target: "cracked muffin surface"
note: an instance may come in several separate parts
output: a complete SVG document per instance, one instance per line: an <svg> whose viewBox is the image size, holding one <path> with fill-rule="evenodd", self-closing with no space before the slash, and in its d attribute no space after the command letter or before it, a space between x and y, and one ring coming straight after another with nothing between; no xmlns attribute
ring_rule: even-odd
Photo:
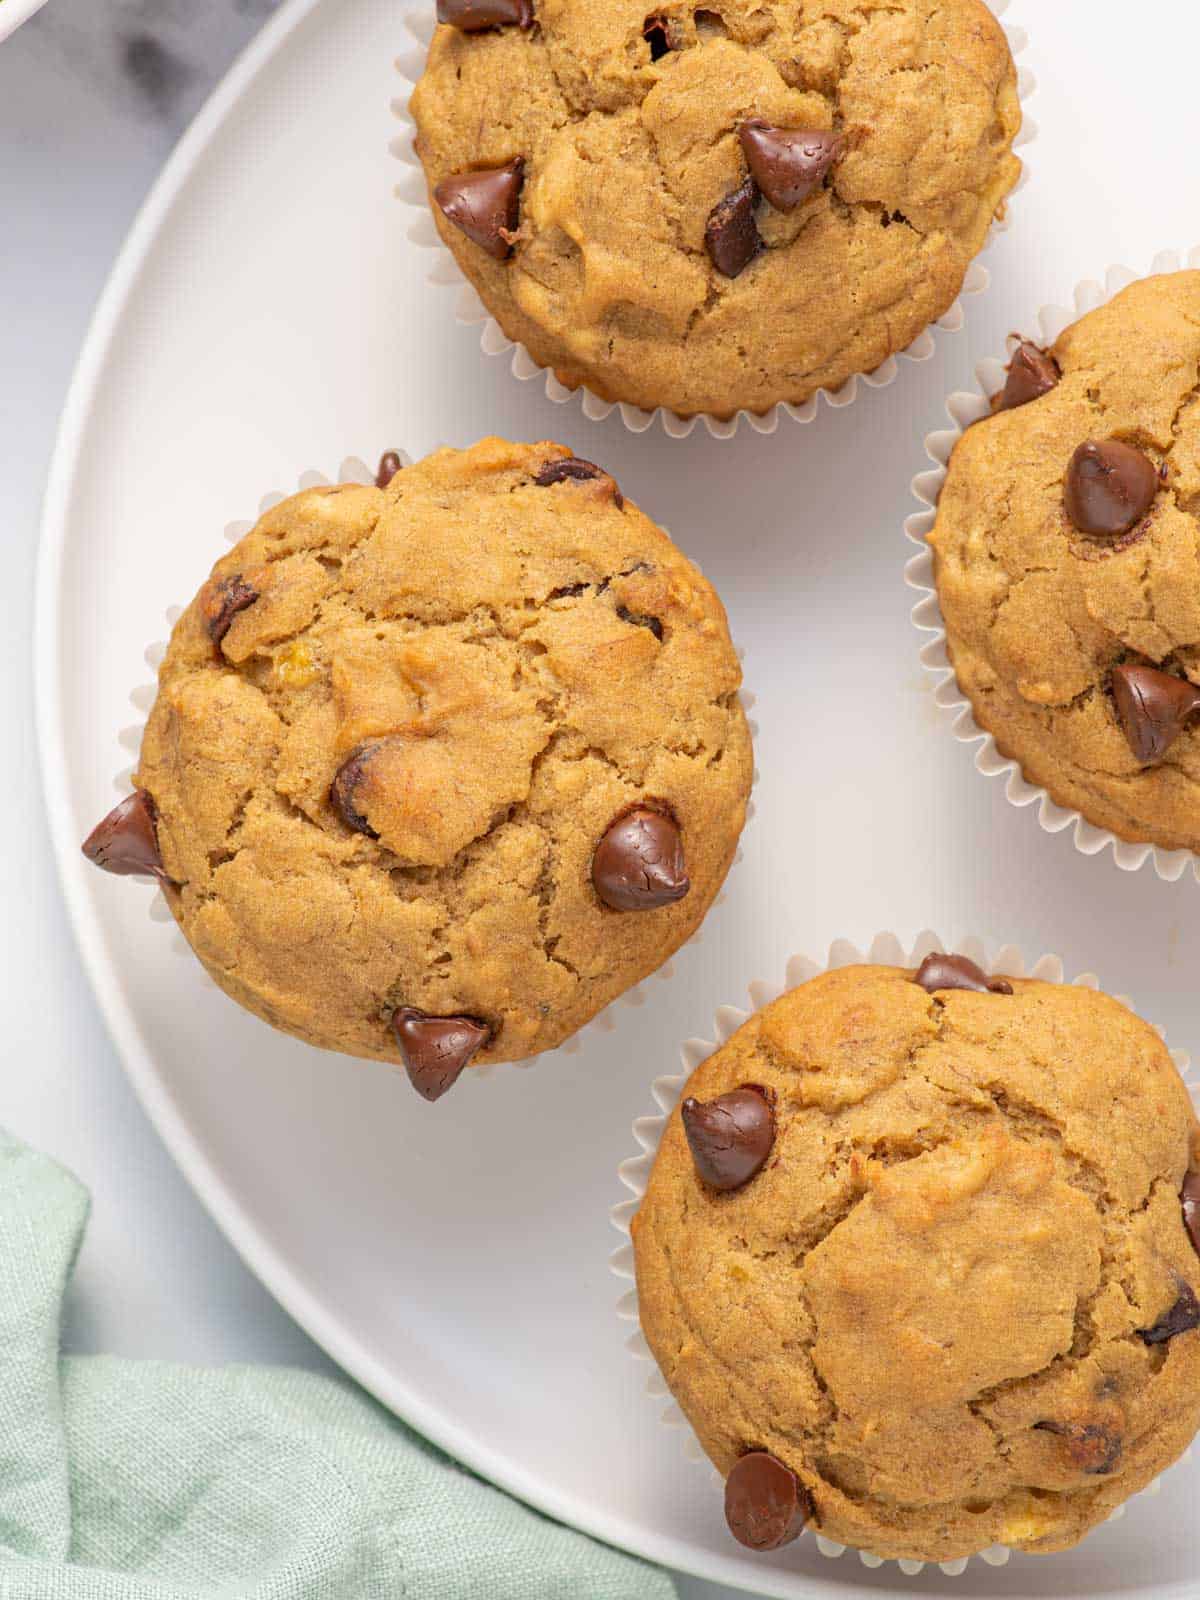
<svg viewBox="0 0 1200 1600"><path fill-rule="evenodd" d="M1021 120L1013 62L1002 30L982 0L705 0L538 0L532 10L513 0L510 23L478 30L464 0L447 0L438 12L461 20L438 28L411 106L438 231L502 328L570 387L584 384L606 399L723 416L804 400L881 364L947 310L1021 170L1011 148ZM504 171L504 206L485 220L478 190L468 197L461 180ZM743 131L760 123L770 136L751 150ZM786 147L798 130L814 138L803 150Z"/></svg>
<svg viewBox="0 0 1200 1600"><path fill-rule="evenodd" d="M1200 1267L1183 1202L1194 1196L1197 1126L1187 1092L1157 1032L1114 1000L1088 989L1013 979L1010 993L927 992L908 970L860 965L823 974L758 1012L693 1074L667 1124L633 1231L641 1327L672 1393L728 1484L729 1524L745 1542L744 1507L729 1491L767 1457L795 1479L810 1523L828 1538L890 1557L947 1561L999 1543L1035 1552L1066 1548L1181 1454L1200 1421ZM692 1116L751 1089L771 1105L773 1148L751 1177L724 1193L694 1153Z"/></svg>
<svg viewBox="0 0 1200 1600"><path fill-rule="evenodd" d="M134 781L149 800L168 901L188 941L223 990L267 1021L323 1048L407 1063L411 1074L468 1053L474 1065L523 1058L558 1045L613 998L656 968L695 930L716 895L736 850L752 776L750 737L738 696L740 671L719 599L697 570L603 472L559 446L486 440L466 451L442 449L378 487L312 488L275 506L221 562L172 632Z"/></svg>
<svg viewBox="0 0 1200 1600"><path fill-rule="evenodd" d="M1052 799L1128 840L1200 850L1200 743L1189 686L1200 683L1200 276L1192 270L1138 281L1066 330L1051 350L1038 395L971 426L954 448L930 540L951 662L977 721ZM1097 506L1106 480L1121 492Z"/></svg>

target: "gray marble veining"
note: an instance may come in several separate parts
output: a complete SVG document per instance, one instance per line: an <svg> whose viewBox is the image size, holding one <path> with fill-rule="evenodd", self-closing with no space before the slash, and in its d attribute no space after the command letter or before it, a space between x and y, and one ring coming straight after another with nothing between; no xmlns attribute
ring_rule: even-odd
<svg viewBox="0 0 1200 1600"><path fill-rule="evenodd" d="M192 116L221 70L275 8L279 0L211 0L199 5L193 0L53 0L28 23L22 46L36 55L50 72L83 83L129 113L179 129Z"/></svg>

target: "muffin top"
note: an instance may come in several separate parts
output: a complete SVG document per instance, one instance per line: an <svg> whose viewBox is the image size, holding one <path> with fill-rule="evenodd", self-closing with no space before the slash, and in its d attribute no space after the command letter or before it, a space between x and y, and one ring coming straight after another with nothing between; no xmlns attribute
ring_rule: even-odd
<svg viewBox="0 0 1200 1600"><path fill-rule="evenodd" d="M1067 1547L1180 1454L1200 1420L1200 1265L1181 1205L1182 1188L1200 1238L1197 1126L1188 1095L1158 1034L1113 999L1082 988L1014 980L993 993L971 962L938 956L913 972L870 965L833 970L761 1010L695 1072L667 1124L634 1230L641 1325L668 1384L726 1482L730 1529L757 1549L786 1542L807 1517L827 1537L890 1557L949 1560L999 1543L1043 1552Z"/></svg>
<svg viewBox="0 0 1200 1600"><path fill-rule="evenodd" d="M1126 839L1200 850L1200 731L1195 724L1200 678L1200 272L1188 271L1141 280L1066 330L1048 353L1025 345L1016 355L998 413L970 428L954 449L932 534L938 594L955 672L979 722L1055 800Z"/></svg>
<svg viewBox="0 0 1200 1600"><path fill-rule="evenodd" d="M1021 168L1010 149L1021 122L1015 71L1003 32L982 0L724 0L699 6L689 0L440 0L440 25L411 105L439 232L505 331L572 387L582 383L607 399L723 416L805 398L879 365L948 308Z"/></svg>
<svg viewBox="0 0 1200 1600"><path fill-rule="evenodd" d="M714 898L735 852L751 780L751 741L738 697L740 673L721 605L711 586L606 474L555 444L514 445L493 438L464 451L441 450L378 487L315 488L280 503L218 565L171 635L135 778L154 826L169 901L185 935L221 987L264 1019L321 1047L406 1063L419 1091L434 1099L464 1065L523 1058L560 1043L614 997L658 966L693 932Z"/></svg>

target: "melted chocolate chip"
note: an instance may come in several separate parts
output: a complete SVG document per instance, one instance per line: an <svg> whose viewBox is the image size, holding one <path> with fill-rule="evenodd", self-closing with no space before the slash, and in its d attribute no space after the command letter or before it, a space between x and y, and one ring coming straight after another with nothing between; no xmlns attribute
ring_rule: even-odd
<svg viewBox="0 0 1200 1600"><path fill-rule="evenodd" d="M1019 344L1009 364L1006 383L997 403L996 410L1006 410L1018 408L1040 397L1057 386L1061 376L1057 363L1051 355L1030 342L1025 341Z"/></svg>
<svg viewBox="0 0 1200 1600"><path fill-rule="evenodd" d="M372 839L376 839L380 836L370 825L357 800L357 793L363 781L365 771L378 745L367 743L355 748L338 769L330 788L330 801L348 827Z"/></svg>
<svg viewBox="0 0 1200 1600"><path fill-rule="evenodd" d="M519 202L524 179L524 159L519 157L500 168L471 171L450 176L440 182L434 190L434 199L448 220L495 259L504 260L512 254L513 238L519 225Z"/></svg>
<svg viewBox="0 0 1200 1600"><path fill-rule="evenodd" d="M1012 984L1000 977L989 978L976 963L961 955L932 953L926 957L915 975L914 981L931 994L949 990L960 990L1001 995L1013 995Z"/></svg>
<svg viewBox="0 0 1200 1600"><path fill-rule="evenodd" d="M672 817L641 806L623 814L613 821L597 846L592 863L592 878L597 894L606 905L618 911L638 911L658 908L684 898L690 890L680 831Z"/></svg>
<svg viewBox="0 0 1200 1600"><path fill-rule="evenodd" d="M104 870L117 875L154 876L161 882L168 882L163 866L157 836L157 810L148 791L137 789L113 809L95 828L82 845L82 852L88 860Z"/></svg>
<svg viewBox="0 0 1200 1600"><path fill-rule="evenodd" d="M753 1451L741 1457L727 1477L725 1489L725 1515L730 1531L739 1542L756 1552L777 1549L795 1540L802 1531L812 1512L811 1500L795 1474L776 1458L764 1451Z"/></svg>
<svg viewBox="0 0 1200 1600"><path fill-rule="evenodd" d="M1122 1455L1123 1441L1119 1433L1105 1426L1094 1424L1069 1424L1043 1420L1033 1426L1037 1429L1060 1436L1064 1441L1066 1454L1072 1465L1086 1475L1107 1475L1115 1469Z"/></svg>
<svg viewBox="0 0 1200 1600"><path fill-rule="evenodd" d="M546 487L565 481L583 481L607 479L612 486L613 500L618 510L623 508L624 500L615 482L606 471L592 462L579 457L565 457L545 463L537 472L534 481L537 486Z"/></svg>
<svg viewBox="0 0 1200 1600"><path fill-rule="evenodd" d="M1112 692L1117 719L1136 759L1144 765L1160 761L1200 706L1200 689L1187 680L1149 666L1121 665L1112 671Z"/></svg>
<svg viewBox="0 0 1200 1600"><path fill-rule="evenodd" d="M403 462L398 452L390 449L381 456L375 480L375 486L380 489L386 489L392 480L403 468Z"/></svg>
<svg viewBox="0 0 1200 1600"><path fill-rule="evenodd" d="M649 631L661 642L664 636L664 629L661 620L655 616L631 612L627 607L617 606L617 615L623 621L631 625L645 628Z"/></svg>
<svg viewBox="0 0 1200 1600"><path fill-rule="evenodd" d="M661 15L653 14L646 18L643 27L643 36L649 45L651 62L657 62L673 49L669 21Z"/></svg>
<svg viewBox="0 0 1200 1600"><path fill-rule="evenodd" d="M434 1101L440 1098L452 1087L473 1056L490 1038L490 1028L467 1016L431 1016L410 1007L402 1007L393 1014L392 1026L412 1085L425 1100Z"/></svg>
<svg viewBox="0 0 1200 1600"><path fill-rule="evenodd" d="M514 25L524 30L530 29L534 20L532 0L437 0L437 20L468 34L502 26Z"/></svg>
<svg viewBox="0 0 1200 1600"><path fill-rule="evenodd" d="M735 279L764 247L755 220L754 211L758 196L754 180L748 177L740 186L715 205L709 216L705 231L705 244L714 266L722 275Z"/></svg>
<svg viewBox="0 0 1200 1600"><path fill-rule="evenodd" d="M841 139L832 131L815 129L789 129L772 126L759 119L753 119L740 126L739 137L751 176L768 203L777 210L789 211L797 207L819 187L843 148Z"/></svg>
<svg viewBox="0 0 1200 1600"><path fill-rule="evenodd" d="M1184 1224L1194 1248L1200 1254L1200 1171L1192 1171L1185 1176L1181 1190L1181 1206Z"/></svg>
<svg viewBox="0 0 1200 1600"><path fill-rule="evenodd" d="M730 1191L742 1187L760 1171L770 1155L775 1141L774 1115L764 1092L754 1086L743 1086L705 1103L691 1097L682 1102L681 1118L698 1176L703 1182L720 1191Z"/></svg>
<svg viewBox="0 0 1200 1600"><path fill-rule="evenodd" d="M214 644L219 647L237 614L253 605L260 597L259 592L239 575L210 580L202 594L200 605L204 627Z"/></svg>
<svg viewBox="0 0 1200 1600"><path fill-rule="evenodd" d="M1177 1336L1200 1326L1200 1306L1190 1286L1179 1279L1177 1299L1170 1309L1166 1312L1149 1328L1136 1330L1138 1336L1148 1346L1164 1343Z"/></svg>
<svg viewBox="0 0 1200 1600"><path fill-rule="evenodd" d="M1068 467L1064 489L1066 515L1079 531L1097 537L1114 538L1128 532L1145 516L1153 503L1161 482L1156 466L1141 450L1117 440L1088 441L1077 448Z"/></svg>

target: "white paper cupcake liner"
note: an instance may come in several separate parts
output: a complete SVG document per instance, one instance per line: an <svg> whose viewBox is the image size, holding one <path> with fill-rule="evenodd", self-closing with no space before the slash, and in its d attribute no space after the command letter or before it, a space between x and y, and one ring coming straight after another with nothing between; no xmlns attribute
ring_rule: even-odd
<svg viewBox="0 0 1200 1600"><path fill-rule="evenodd" d="M642 1202L664 1129L690 1075L754 1014L784 994L827 971L863 963L916 969L930 952L954 951L974 961L989 975L1036 979L1052 983L1066 983L1064 964L1060 956L1045 954L1029 967L1017 946L1003 946L989 959L983 939L970 936L947 946L933 931L923 931L908 950L892 932L879 933L864 952L848 940L839 939L831 945L824 965L799 954L787 961L783 983L755 980L749 984L749 1009L723 1005L716 1010L712 1039L689 1038L680 1047L683 1072L656 1078L651 1091L657 1110L637 1118L632 1125L633 1140L640 1152L618 1165L618 1180L633 1196L611 1207L610 1220L624 1241L609 1258L612 1274L629 1284L617 1302L617 1317L636 1326L625 1342L634 1359L652 1365L644 1390L654 1399L668 1402L659 1419L681 1433L685 1457L707 1469L711 1487L723 1484L670 1392L641 1331L630 1223ZM951 1577L962 1574L970 1558L934 1563L901 1559L894 1563L905 1575L914 1576L930 1565ZM1200 1107L1200 1085L1190 1081L1190 1057L1182 1051L1170 1050L1171 1057L1192 1098ZM1014 1551L998 1544L978 1553L977 1559L991 1566L1005 1565ZM812 1531L819 1553L830 1558L841 1557L850 1548ZM1131 1500L1160 1492L1162 1475L1113 1510L1107 1521L1119 1520ZM1100 991L1099 978L1088 972L1068 981L1077 986ZM864 1567L879 1568L886 1560L865 1550L854 1550ZM1190 1446L1168 1471L1192 1458ZM1115 995L1129 1010L1137 1010L1127 996Z"/></svg>
<svg viewBox="0 0 1200 1600"><path fill-rule="evenodd" d="M403 82L403 93L392 101L392 109L403 130L390 143L391 154L407 168L394 193L413 214L406 235L416 245L431 252L432 259L427 279L432 285L457 287L455 319L465 326L481 325L481 351L490 357L511 352L511 371L521 381L543 377L546 396L555 403L579 402L585 418L601 421L617 408L628 431L641 434L658 421L669 438L686 438L701 420L713 438L732 438L743 422L757 433L774 434L784 416L798 423L811 423L818 415L820 398L832 409L846 408L856 400L861 385L874 389L890 386L898 374L900 362L923 363L935 354L934 328L951 334L964 328L963 299L985 293L991 276L978 257L968 267L958 299L902 352L889 357L872 372L853 376L837 391L822 389L800 405L781 402L762 414L742 410L726 420L703 413L684 418L661 406L650 412L624 402L606 401L584 386L572 390L561 384L550 369L541 366L524 346L508 338L461 272L451 252L443 244L431 217L425 175L413 146L416 130L409 111L409 99L421 74L436 23L432 7L424 5L403 19L412 41L395 63ZM1037 85L1031 71L1018 65L1018 89L1024 119L1013 148L1022 153L1023 169L1008 205L1028 182L1029 169L1023 154L1037 136L1037 127L1025 108ZM1014 60L1027 48L1028 36L1022 28L1002 23ZM996 233L1008 229L1008 212L993 222L980 255L990 248ZM1009 10L1010 0L984 0L999 19Z"/></svg>
<svg viewBox="0 0 1200 1600"><path fill-rule="evenodd" d="M1037 806L1038 821L1045 832L1055 834L1073 827L1075 848L1090 857L1111 847L1116 866L1132 872L1152 860L1156 874L1165 881L1176 882L1189 865L1200 882L1200 857L1188 850L1168 851L1150 844L1130 842L1086 820L1079 811L1060 807L1043 787L1026 781L1018 761L1002 755L993 736L978 726L969 701L959 688L949 656L944 623L936 591L933 554L926 540L936 521L936 509L954 446L969 426L992 412L991 399L1005 384L1007 365L1005 358L988 358L977 365L978 391L951 393L945 405L953 427L927 435L924 450L935 466L912 479L912 493L925 509L906 518L905 534L921 551L905 565L905 582L923 596L912 610L913 624L929 637L920 650L921 665L935 679L934 702L948 714L955 740L976 746L974 765L984 776L1005 778L1006 798L1017 807ZM1074 309L1056 305L1042 307L1034 323L1015 337L1025 337L1044 347L1052 345L1066 328L1142 277L1200 267L1200 247L1185 257L1174 251L1156 255L1148 274L1138 274L1123 266L1109 267L1103 284L1085 279L1074 291Z"/></svg>
<svg viewBox="0 0 1200 1600"><path fill-rule="evenodd" d="M113 786L122 797L130 792L148 716L158 693L157 672L166 653L170 634L183 613L184 606L174 604L165 611L166 636L147 645L143 658L156 677L132 690L129 698L138 718L118 733L118 744L135 765L123 765L114 777ZM670 980L675 972L673 956L638 984L620 994L552 1052L573 1055L578 1053L589 1030L610 1034L617 1027L616 1007L638 1008L646 1003L649 982ZM129 880L148 888L148 914L152 923L172 925L171 949L193 961L203 985L218 987L196 957L179 929L161 888L149 877ZM358 457L345 458L334 480L315 470L305 471L298 480L296 492L335 483L374 484L377 473ZM470 1079L486 1079L504 1071L531 1067L541 1056L532 1056L516 1062L490 1064L470 1069ZM255 520L239 520L225 525L224 540L234 546L254 528ZM743 687L738 696L747 718L752 741L756 746L759 729L750 714L757 698ZM726 897L723 885L701 925L681 949L701 942L708 919ZM258 506L260 518L289 496L277 490L265 495ZM742 837L755 815L753 791L759 775L755 766ZM744 849L739 841L730 872L742 861ZM412 465L413 458L403 450L397 452L403 466ZM744 661L745 650L737 649L738 659Z"/></svg>

